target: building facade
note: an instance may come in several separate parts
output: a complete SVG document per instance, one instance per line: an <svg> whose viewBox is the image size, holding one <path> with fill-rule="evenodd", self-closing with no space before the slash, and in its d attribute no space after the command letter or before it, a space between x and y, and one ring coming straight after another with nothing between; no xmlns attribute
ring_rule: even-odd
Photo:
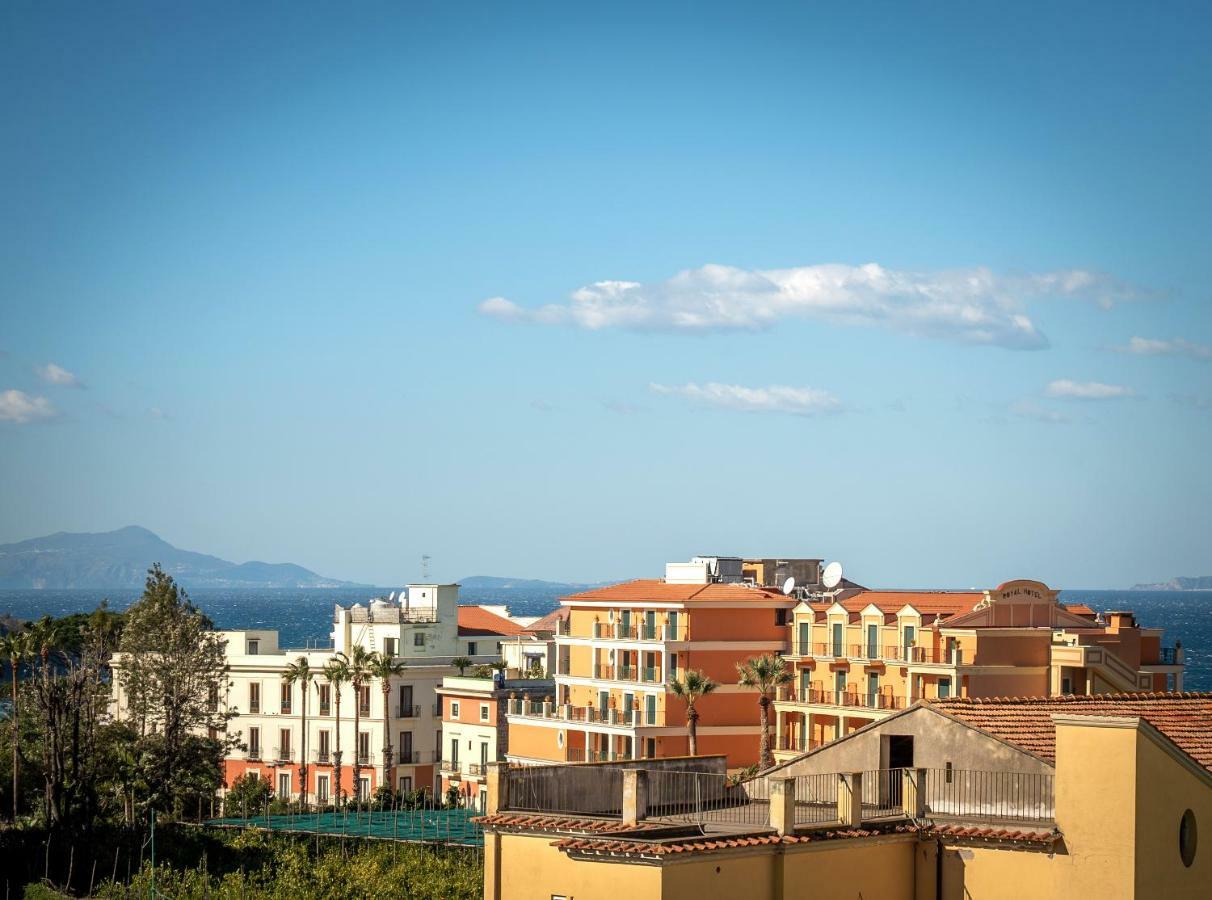
<svg viewBox="0 0 1212 900"><path fill-rule="evenodd" d="M786 658L794 670L795 682L779 691L776 702L776 759L787 760L912 705L918 699L957 697L1012 697L1183 690L1182 649L1164 647L1162 630L1139 627L1131 612L1109 613L1103 621L1089 607L1061 605L1056 591L1037 581L1019 580L982 592L848 590L831 599L818 595L806 598L793 609Z"/></svg>
<svg viewBox="0 0 1212 900"><path fill-rule="evenodd" d="M337 773L339 761L342 797L368 796L384 784L401 791L440 789L442 712L437 691L444 678L457 671L452 662L461 655L484 665L500 660L500 644L521 629L514 622L484 608L458 605L458 585L410 585L396 596L334 608L331 637L326 648L281 648L277 630L241 630L221 632L229 668L229 686L218 702L236 715L227 726L241 744L224 762L225 786L250 773L269 781L277 797L297 799L305 788L310 802L332 803L338 795ZM381 680L368 677L356 693L352 684L333 685L325 677L323 669L340 654L349 655L355 646L388 656L405 667L384 686ZM313 675L310 684L288 683L284 677L289 666L305 659ZM122 718L126 705L119 678L114 681L115 714Z"/></svg>

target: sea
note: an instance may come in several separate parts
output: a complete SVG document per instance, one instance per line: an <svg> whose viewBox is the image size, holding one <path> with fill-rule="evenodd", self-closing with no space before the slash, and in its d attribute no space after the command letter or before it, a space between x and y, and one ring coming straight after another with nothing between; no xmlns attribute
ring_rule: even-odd
<svg viewBox="0 0 1212 900"><path fill-rule="evenodd" d="M385 596L393 589L251 589L203 588L189 591L191 599L221 629L265 628L279 630L281 646L293 648L328 645L334 605L365 602L375 596ZM1165 628L1164 643L1172 646L1177 640L1184 648L1186 690L1212 692L1212 591L1064 590L1060 598L1062 602L1087 604L1097 610L1133 610L1142 626ZM28 620L46 615L59 616L92 610L105 599L113 609L124 609L140 595L141 589L123 590L0 590L0 613ZM549 590L529 586L524 592L507 589L460 589L461 604L498 604L507 605L512 616L539 616L554 609L564 588L553 587Z"/></svg>

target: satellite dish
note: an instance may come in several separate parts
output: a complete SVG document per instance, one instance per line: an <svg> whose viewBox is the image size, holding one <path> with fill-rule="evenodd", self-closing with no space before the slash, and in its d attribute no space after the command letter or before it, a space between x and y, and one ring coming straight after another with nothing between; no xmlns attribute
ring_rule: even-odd
<svg viewBox="0 0 1212 900"><path fill-rule="evenodd" d="M794 577L788 577L784 582L782 586L782 593L785 595L791 595L796 586L796 581Z"/></svg>
<svg viewBox="0 0 1212 900"><path fill-rule="evenodd" d="M394 602L396 595L397 594L393 591L390 595L388 599L388 602Z"/></svg>
<svg viewBox="0 0 1212 900"><path fill-rule="evenodd" d="M841 563L836 561L828 564L823 571L822 581L823 586L827 589L832 589L836 587L841 583L843 570Z"/></svg>

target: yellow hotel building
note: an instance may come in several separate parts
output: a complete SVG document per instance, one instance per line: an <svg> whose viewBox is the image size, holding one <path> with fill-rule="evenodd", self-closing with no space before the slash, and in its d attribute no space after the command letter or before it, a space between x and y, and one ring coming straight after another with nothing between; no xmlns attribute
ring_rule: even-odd
<svg viewBox="0 0 1212 900"><path fill-rule="evenodd" d="M1038 581L1017 580L983 592L841 590L834 599L806 598L792 610L791 635L785 656L793 668L795 683L781 689L776 699L775 758L785 761L911 706L916 700L952 697L1012 697L1183 690L1182 648L1162 647L1162 629L1140 628L1131 612L1111 613L1101 622L1089 607L1061 605L1057 591Z"/></svg>
<svg viewBox="0 0 1212 900"><path fill-rule="evenodd" d="M736 664L750 657L786 650L789 616L797 600L775 589L742 582L741 559L697 558L688 563L669 563L665 579L637 580L580 593L560 600L570 613L556 636L556 695L552 703L517 697L510 706L508 760L519 763L601 761L679 756L688 753L685 704L670 691L670 682L697 668L720 684L719 690L699 700L698 753L727 755L731 767L747 766L758 761L758 694L737 686Z"/></svg>

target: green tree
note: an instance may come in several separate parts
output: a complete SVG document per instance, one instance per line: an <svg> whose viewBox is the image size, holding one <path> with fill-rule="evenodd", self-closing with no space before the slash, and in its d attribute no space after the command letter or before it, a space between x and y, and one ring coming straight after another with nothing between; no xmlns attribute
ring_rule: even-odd
<svg viewBox="0 0 1212 900"><path fill-rule="evenodd" d="M234 782L224 796L224 812L225 816L246 818L256 815L265 808L272 796L272 790L268 782L256 774L246 773Z"/></svg>
<svg viewBox="0 0 1212 900"><path fill-rule="evenodd" d="M335 749L333 753L333 761L335 788L335 797L338 807L342 802L343 797L342 776L341 725L341 692L343 685L350 681L350 670L343 654L337 654L324 666L323 673L332 690L335 718Z"/></svg>
<svg viewBox="0 0 1212 900"><path fill-rule="evenodd" d="M193 605L186 594L158 564L149 570L143 595L129 608L115 666L130 717L154 771L148 779L153 788L148 803L162 812L180 817L193 796L210 779L214 779L212 791L221 785L222 757L237 741L226 733L227 724L236 713L220 703L230 686L224 643L208 618Z"/></svg>
<svg viewBox="0 0 1212 900"><path fill-rule="evenodd" d="M12 820L16 822L19 812L20 735L19 670L21 665L31 653L31 642L28 633L22 628L9 631L0 638L0 655L8 660L11 674L11 707L10 711L12 758Z"/></svg>
<svg viewBox="0 0 1212 900"><path fill-rule="evenodd" d="M793 682L793 676L782 657L767 654L759 657L751 658L742 663L737 663L738 684L743 687L756 688L759 694L760 722L759 764L762 770L774 765L770 747L770 733L769 710L773 694L778 687Z"/></svg>
<svg viewBox="0 0 1212 900"><path fill-rule="evenodd" d="M299 769L300 777L300 805L305 808L307 804L308 766L308 711L309 689L315 676L306 657L300 655L295 663L288 665L283 674L283 682L291 688L296 684L301 684L302 702L301 707L302 723L301 756Z"/></svg>
<svg viewBox="0 0 1212 900"><path fill-rule="evenodd" d="M379 679L382 693L384 716L383 776L380 786L392 789L394 770L392 760L390 701L391 680L404 672L406 665L403 660L397 662L391 657L382 653L373 653L368 667L371 677Z"/></svg>
<svg viewBox="0 0 1212 900"><path fill-rule="evenodd" d="M453 658L451 661L451 665L459 670L459 675L463 676L466 669L472 666L473 662L469 657L461 655Z"/></svg>
<svg viewBox="0 0 1212 900"><path fill-rule="evenodd" d="M699 718L697 703L701 698L715 691L720 686L713 679L696 670L688 670L682 679L675 679L670 686L674 695L683 699L686 704L686 711L689 751L690 756L697 755L697 722Z"/></svg>

